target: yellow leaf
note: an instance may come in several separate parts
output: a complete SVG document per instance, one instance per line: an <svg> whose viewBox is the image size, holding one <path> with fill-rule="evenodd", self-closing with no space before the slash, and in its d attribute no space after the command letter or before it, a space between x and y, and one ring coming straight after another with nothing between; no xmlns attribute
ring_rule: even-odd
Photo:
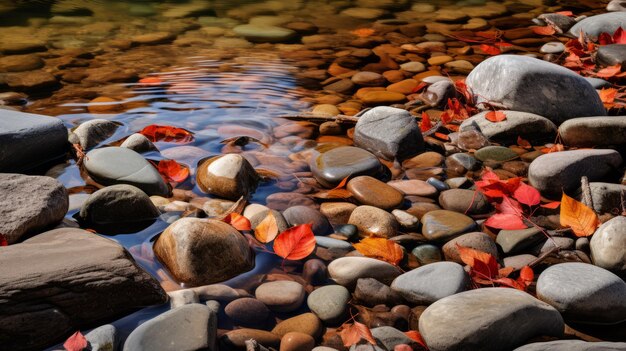
<svg viewBox="0 0 626 351"><path fill-rule="evenodd" d="M404 251L400 245L390 240L384 238L368 237L353 245L359 252L366 256L383 260L397 266L404 256Z"/></svg>
<svg viewBox="0 0 626 351"><path fill-rule="evenodd" d="M279 233L278 229L278 225L275 217L272 212L273 211L268 211L267 216L254 228L254 232L256 239L263 243L268 243L274 240Z"/></svg>
<svg viewBox="0 0 626 351"><path fill-rule="evenodd" d="M583 237L592 235L595 231L599 224L599 219L596 213L592 209L580 202L568 196L564 193L562 197L560 211L560 224L563 226L567 226L571 228L576 236Z"/></svg>

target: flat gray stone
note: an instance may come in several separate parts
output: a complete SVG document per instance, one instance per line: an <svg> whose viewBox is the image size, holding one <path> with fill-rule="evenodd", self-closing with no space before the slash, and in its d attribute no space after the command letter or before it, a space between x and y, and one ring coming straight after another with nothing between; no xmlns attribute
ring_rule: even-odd
<svg viewBox="0 0 626 351"><path fill-rule="evenodd" d="M361 304L371 307L382 304L392 307L403 303L404 299L396 292L386 285L373 278L363 278L358 279L356 287L353 294L354 298Z"/></svg>
<svg viewBox="0 0 626 351"><path fill-rule="evenodd" d="M616 275L605 269L589 264L573 262L554 265L542 272L537 281L536 289L538 298L554 306L563 316L567 321L589 324L616 324L626 320L626 283Z"/></svg>
<svg viewBox="0 0 626 351"><path fill-rule="evenodd" d="M133 331L126 340L123 351L147 351L157 350L168 351L195 350L205 348L209 346L209 335L216 332L210 329L210 325L209 320L212 313L211 309L205 305L199 304L189 304L168 311L142 324Z"/></svg>
<svg viewBox="0 0 626 351"><path fill-rule="evenodd" d="M333 325L342 323L345 319L346 312L348 307L348 303L351 298L350 292L345 287L338 285L330 285L321 287L310 293L307 300L307 304L310 310L314 313L325 323Z"/></svg>
<svg viewBox="0 0 626 351"><path fill-rule="evenodd" d="M140 189L131 185L123 184L118 184L101 189L93 193L89 197L83 204L80 211L80 215L86 222L101 224L112 223L141 221L153 219L159 216L160 212L155 206L147 195Z"/></svg>
<svg viewBox="0 0 626 351"><path fill-rule="evenodd" d="M543 116L549 119L557 125L568 119L578 117L606 115L606 111L595 89L581 76L564 67L538 59L526 56L506 55L499 55L487 59L478 65L467 77L466 83L475 96L478 104L485 102L498 105L503 108L509 110L528 112Z"/></svg>
<svg viewBox="0 0 626 351"><path fill-rule="evenodd" d="M72 333L78 329L93 325L94 321L112 319L142 307L166 302L166 295L157 280L137 266L129 253L118 243L81 229L61 228L40 234L21 243L2 248L0 256L0 307L0 345L11 350L40 350L59 340L60 336Z"/></svg>
<svg viewBox="0 0 626 351"><path fill-rule="evenodd" d="M596 54L596 58L599 64L603 66L612 66L619 65L623 66L626 61L626 44L612 44L606 45L599 46Z"/></svg>
<svg viewBox="0 0 626 351"><path fill-rule="evenodd" d="M584 117L571 119L560 125L558 130L564 144L569 146L584 147L593 147L609 145L622 145L626 144L626 116L601 116L599 117Z"/></svg>
<svg viewBox="0 0 626 351"><path fill-rule="evenodd" d="M469 283L468 275L460 264L452 262L436 262L416 268L397 277L391 285L392 289L400 294L409 302L422 305L426 304L430 304L443 298L466 290Z"/></svg>
<svg viewBox="0 0 626 351"><path fill-rule="evenodd" d="M622 12L612 12L597 15L586 18L577 23L570 29L569 33L576 37L578 37L581 31L594 39L604 32L611 34L611 35L620 27L626 28L626 13Z"/></svg>
<svg viewBox="0 0 626 351"><path fill-rule="evenodd" d="M408 345L417 346L418 344L401 331L397 329L390 326L383 326L371 329L372 335L375 340L379 341L386 350L394 350L396 345L404 344Z"/></svg>
<svg viewBox="0 0 626 351"><path fill-rule="evenodd" d="M530 247L546 239L546 237L538 228L530 227L532 228L517 230L501 230L496 237L496 242L502 249L503 253L508 254L513 254L518 253L525 249Z"/></svg>
<svg viewBox="0 0 626 351"><path fill-rule="evenodd" d="M622 163L622 158L618 152L614 150L592 149L594 150L579 150L565 151L545 154L538 157L529 165L528 176L530 184L542 193L543 196L553 197L560 197L562 191L569 192L576 190L580 187L580 180L582 176L587 176L590 182L600 181L607 177L611 172L615 172Z"/></svg>
<svg viewBox="0 0 626 351"><path fill-rule="evenodd" d="M0 231L10 244L16 243L25 235L35 234L52 226L62 221L69 208L69 198L67 190L60 182L53 178L45 176L29 176L18 174L0 173L0 213L2 217L0 224Z"/></svg>
<svg viewBox="0 0 626 351"><path fill-rule="evenodd" d="M561 337L564 331L564 322L559 312L549 305L536 299L524 292L510 288L484 288L464 292L444 298L430 305L421 315L419 319L419 330L431 351L449 351L480 350L484 351L511 350L532 338L543 335Z"/></svg>
<svg viewBox="0 0 626 351"><path fill-rule="evenodd" d="M291 227L303 224L312 224L312 230L315 235L325 235L332 232L332 228L327 218L319 211L307 206L293 206L283 211L282 215Z"/></svg>
<svg viewBox="0 0 626 351"><path fill-rule="evenodd" d="M556 134L557 128L553 122L546 118L532 113L515 111L503 111L507 117L506 120L499 122L492 122L484 118L489 111L484 111L463 121L461 125L461 130L465 130L473 126L479 130L488 138L495 141L516 141L518 136L528 140L543 140L548 139L552 140Z"/></svg>
<svg viewBox="0 0 626 351"><path fill-rule="evenodd" d="M379 106L372 109L361 115L355 127L354 138L355 146L363 148L387 160L393 160L397 158L400 161L415 155L423 150L423 138L415 119L408 111L396 108L383 106Z"/></svg>
<svg viewBox="0 0 626 351"><path fill-rule="evenodd" d="M64 157L69 147L67 130L60 119L40 115L25 113L4 109L0 109L0 172L23 172L37 167L54 160Z"/></svg>
<svg viewBox="0 0 626 351"><path fill-rule="evenodd" d="M376 156L369 152L360 148L348 146L342 146L323 152L316 157L312 157L310 164L311 171L318 182L327 187L332 188L339 184L345 178L349 176L355 177L362 175L369 175L377 178L384 173L384 168Z"/></svg>
<svg viewBox="0 0 626 351"><path fill-rule="evenodd" d="M149 195L158 195L167 197L170 191L167 185L157 170L144 157L132 150L120 147L106 147L88 152L85 159L84 165L90 176L97 182L104 185L127 184L132 185L142 190Z"/></svg>
<svg viewBox="0 0 626 351"><path fill-rule="evenodd" d="M328 266L328 271L331 278L337 283L350 289L353 289L359 278L374 278L386 284L390 284L401 272L398 268L386 262L371 258L365 257L342 257L331 262Z"/></svg>
<svg viewBox="0 0 626 351"><path fill-rule="evenodd" d="M114 325L108 324L94 329L85 335L90 347L90 351L113 351L118 350L119 339L118 335L117 330Z"/></svg>
<svg viewBox="0 0 626 351"><path fill-rule="evenodd" d="M618 216L600 225L592 237L590 243L591 256L595 265L614 272L618 274L626 273L626 217L622 216Z"/></svg>
<svg viewBox="0 0 626 351"><path fill-rule="evenodd" d="M557 341L543 342L538 342L525 345L515 349L514 351L622 351L626 350L626 343L620 342L588 342L580 340L555 340Z"/></svg>

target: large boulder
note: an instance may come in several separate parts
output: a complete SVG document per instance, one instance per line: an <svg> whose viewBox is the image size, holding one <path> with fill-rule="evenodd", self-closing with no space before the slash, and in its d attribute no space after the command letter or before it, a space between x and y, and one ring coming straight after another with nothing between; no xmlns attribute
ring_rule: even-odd
<svg viewBox="0 0 626 351"><path fill-rule="evenodd" d="M475 97L478 104L484 103L498 106L504 109L533 113L548 118L557 125L568 119L578 117L607 115L605 109L595 89L584 78L570 70L561 66L538 59L525 56L507 55L500 55L488 59L479 64L468 76L466 81L467 85Z"/></svg>
<svg viewBox="0 0 626 351"><path fill-rule="evenodd" d="M428 307L421 315L419 319L419 330L431 351L450 351L473 350L493 351L498 350L510 350L531 338L544 335L549 336L561 336L564 331L564 322L559 312L549 305L536 299L524 292L509 288L484 288L459 293L439 300Z"/></svg>
<svg viewBox="0 0 626 351"><path fill-rule="evenodd" d="M178 280L194 286L210 284L227 280L252 269L255 263L255 256L244 236L231 226L221 221L208 219L190 218L183 218L174 222L159 236L154 245L154 252L161 261Z"/></svg>
<svg viewBox="0 0 626 351"><path fill-rule="evenodd" d="M626 28L626 12L612 12L597 15L586 18L582 20L572 27L569 31L572 36L578 37L581 31L593 38L597 38L602 33L608 33L612 35L617 29L621 27Z"/></svg>
<svg viewBox="0 0 626 351"><path fill-rule="evenodd" d="M129 253L121 246L113 241L80 229L62 228L43 233L22 243L2 248L0 256L0 338L1 347L12 350L41 350L78 329L117 317L140 307L166 302L166 295L156 280L137 266Z"/></svg>
<svg viewBox="0 0 626 351"><path fill-rule="evenodd" d="M355 145L371 152L378 156L387 160L392 160L396 159L403 160L412 156L423 150L423 138L415 119L408 111L391 107L381 106L371 109L360 116L355 127L354 138Z"/></svg>
<svg viewBox="0 0 626 351"><path fill-rule="evenodd" d="M66 188L59 182L52 178L44 176L29 176L18 174L0 174L0 214L2 214L2 221L0 221L0 233L5 236L10 245L18 241L25 235L35 234L60 222L68 211L69 199Z"/></svg>
<svg viewBox="0 0 626 351"><path fill-rule="evenodd" d="M0 108L0 172L21 172L35 168L56 159L63 158L68 150L69 143L67 142L68 132L61 120L53 117L24 113Z"/></svg>

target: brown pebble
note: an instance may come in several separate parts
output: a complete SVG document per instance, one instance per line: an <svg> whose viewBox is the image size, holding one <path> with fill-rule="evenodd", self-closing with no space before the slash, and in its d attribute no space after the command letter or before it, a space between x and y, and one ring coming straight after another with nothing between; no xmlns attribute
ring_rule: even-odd
<svg viewBox="0 0 626 351"><path fill-rule="evenodd" d="M312 350L315 346L315 340L309 335L303 333L297 332L289 332L283 336L281 340L280 351L308 351Z"/></svg>

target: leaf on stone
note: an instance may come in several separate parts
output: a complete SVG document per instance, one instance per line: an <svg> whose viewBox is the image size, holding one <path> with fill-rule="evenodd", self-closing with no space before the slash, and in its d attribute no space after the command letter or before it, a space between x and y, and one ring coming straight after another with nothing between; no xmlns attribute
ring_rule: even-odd
<svg viewBox="0 0 626 351"><path fill-rule="evenodd" d="M480 50L489 55L493 56L498 55L502 53L501 49L495 46L486 44L481 44L480 46Z"/></svg>
<svg viewBox="0 0 626 351"><path fill-rule="evenodd" d="M155 125L149 125L142 129L139 133L140 133L147 137L150 141L155 142L160 141L185 143L189 142L193 140L193 134L185 129L171 126Z"/></svg>
<svg viewBox="0 0 626 351"><path fill-rule="evenodd" d="M610 66L606 67L600 70L596 73L596 76L600 78L611 78L621 73L621 64L616 64L618 65Z"/></svg>
<svg viewBox="0 0 626 351"><path fill-rule="evenodd" d="M495 123L500 122L506 120L506 115L504 112L500 111L490 111L485 115L485 119Z"/></svg>
<svg viewBox="0 0 626 351"><path fill-rule="evenodd" d="M229 214L224 218L223 217L222 221L229 224L235 228L236 229L240 231L250 230L251 228L251 224L249 220L247 218L240 214L234 212Z"/></svg>
<svg viewBox="0 0 626 351"><path fill-rule="evenodd" d="M563 226L570 227L576 236L581 237L589 236L593 234L600 223L597 214L590 208L584 204L570 197L564 193L561 200L560 223Z"/></svg>
<svg viewBox="0 0 626 351"><path fill-rule="evenodd" d="M556 31L552 26L548 25L546 26L535 26L531 27L533 32L536 34L545 36L552 35L556 33Z"/></svg>
<svg viewBox="0 0 626 351"><path fill-rule="evenodd" d="M353 245L357 250L365 256L382 260L397 266L404 256L404 251L400 245L390 240L384 238L368 237Z"/></svg>
<svg viewBox="0 0 626 351"><path fill-rule="evenodd" d="M520 274L519 279L520 281L528 283L527 285L529 285L534 279L534 273L531 267L527 266L525 266L520 270Z"/></svg>
<svg viewBox="0 0 626 351"><path fill-rule="evenodd" d="M427 348L425 341L422 336L418 331L414 330L410 330L410 331L405 332L405 335L425 348Z"/></svg>
<svg viewBox="0 0 626 351"><path fill-rule="evenodd" d="M612 108L615 104L615 99L617 96L618 90L615 88L604 88L598 91L601 100L606 108Z"/></svg>
<svg viewBox="0 0 626 351"><path fill-rule="evenodd" d="M561 203L559 202L561 201L556 201L552 202L540 205L540 207L550 209L555 209L559 207Z"/></svg>
<svg viewBox="0 0 626 351"><path fill-rule="evenodd" d="M431 129L433 128L433 126L429 116L426 112L422 112L422 119L420 125L420 129L422 133L427 132Z"/></svg>
<svg viewBox="0 0 626 351"><path fill-rule="evenodd" d="M288 260L300 260L310 255L315 250L316 242L312 229L312 224L302 224L288 229L277 236L274 242L274 252L281 257Z"/></svg>
<svg viewBox="0 0 626 351"><path fill-rule="evenodd" d="M0 247L3 246L8 246L8 241L5 236L6 235L0 234Z"/></svg>
<svg viewBox="0 0 626 351"><path fill-rule="evenodd" d="M495 258L491 254L456 244L461 260L477 273L481 279L491 279L497 277L499 273L498 270L499 266Z"/></svg>
<svg viewBox="0 0 626 351"><path fill-rule="evenodd" d="M530 206L534 206L540 204L541 198L539 191L533 187L521 181L517 189L513 193L513 197L521 203Z"/></svg>
<svg viewBox="0 0 626 351"><path fill-rule="evenodd" d="M272 241L277 237L278 233L278 226L277 221L272 211L268 211L268 213L264 219L255 227L254 232L255 238L262 243L268 243Z"/></svg>
<svg viewBox="0 0 626 351"><path fill-rule="evenodd" d="M519 217L523 214L523 210L519 202L505 195L502 199L502 202L495 206L498 213L503 214L511 214L515 215Z"/></svg>
<svg viewBox="0 0 626 351"><path fill-rule="evenodd" d="M625 30L620 26L614 33L612 37L613 41L613 44L626 44L626 30Z"/></svg>
<svg viewBox="0 0 626 351"><path fill-rule="evenodd" d="M364 339L373 345L377 344L372 334L370 329L364 324L354 321L354 323L350 325L344 326L343 331L339 332L345 347L350 347L358 343L362 339Z"/></svg>
<svg viewBox="0 0 626 351"><path fill-rule="evenodd" d="M189 170L187 167L183 166L174 160L160 160L157 167L159 173L168 181L180 183L186 180L189 175Z"/></svg>
<svg viewBox="0 0 626 351"><path fill-rule="evenodd" d="M519 146L526 149L532 148L532 146L529 141L522 138L520 137L522 136L518 136L517 141L518 146Z"/></svg>
<svg viewBox="0 0 626 351"><path fill-rule="evenodd" d="M81 351L85 349L88 345L88 343L86 339L79 330L67 339L63 345L64 348L68 351Z"/></svg>
<svg viewBox="0 0 626 351"><path fill-rule="evenodd" d="M524 223L520 216L515 214L501 213L497 213L488 218L484 223L487 226L498 229L510 230L527 229L528 227Z"/></svg>

